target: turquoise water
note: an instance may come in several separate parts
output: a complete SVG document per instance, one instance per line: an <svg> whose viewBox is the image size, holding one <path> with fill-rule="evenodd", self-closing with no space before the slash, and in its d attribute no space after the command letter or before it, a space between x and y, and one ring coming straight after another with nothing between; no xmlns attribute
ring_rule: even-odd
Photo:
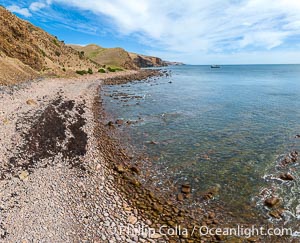
<svg viewBox="0 0 300 243"><path fill-rule="evenodd" d="M170 181L176 185L188 180L193 186L194 199L201 192L216 186L221 187L218 196L214 199L222 203L237 215L241 215L252 208L263 214L266 213L259 195L260 191L265 188L276 188L276 195L282 197L291 219L297 220L300 201L300 193L297 185L300 173L296 163L292 168L279 169L277 166L279 158L294 149L299 149L300 139L296 139L295 135L300 133L300 65L257 65L223 66L219 69L212 69L208 66L188 66L165 67L172 75L147 82L137 82L129 84L114 86L105 86L103 90L105 108L112 114L115 119L120 118L127 120L138 120L139 122L130 126L126 126L126 130L130 135L131 141L137 150L146 151L150 158L156 171L156 183L163 186L164 181ZM276 179L276 175L290 170L296 179L291 182L283 182ZM153 140L156 144L148 143Z"/></svg>

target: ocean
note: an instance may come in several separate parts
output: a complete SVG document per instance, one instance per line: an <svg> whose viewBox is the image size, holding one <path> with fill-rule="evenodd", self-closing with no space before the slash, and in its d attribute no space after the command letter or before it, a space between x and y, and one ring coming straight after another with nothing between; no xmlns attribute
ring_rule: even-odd
<svg viewBox="0 0 300 243"><path fill-rule="evenodd" d="M158 187L169 188L170 183L176 186L188 181L192 186L194 199L211 188L218 187L219 191L213 200L220 203L238 219L258 215L274 220L269 214L269 209L263 204L267 196L275 196L281 198L285 210L282 220L299 225L300 215L300 192L299 185L300 168L297 161L286 166L281 166L281 160L291 152L300 149L300 138L295 137L300 131L300 65L226 65L213 69L208 66L182 65L161 68L170 74L162 77L120 85L103 87L102 95L106 111L115 119L122 119L137 122L119 127L129 135L123 137L123 144L129 143L136 151L147 154L153 167L152 180ZM289 172L295 180L287 181L279 179L280 175Z"/></svg>

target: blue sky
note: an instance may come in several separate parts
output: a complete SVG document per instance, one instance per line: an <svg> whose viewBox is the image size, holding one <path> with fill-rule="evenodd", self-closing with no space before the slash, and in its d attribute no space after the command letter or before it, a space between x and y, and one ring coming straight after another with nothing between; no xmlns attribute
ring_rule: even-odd
<svg viewBox="0 0 300 243"><path fill-rule="evenodd" d="M177 61L182 61L189 64L245 64L268 63L300 63L300 0L294 0L172 0L108 0L87 0L83 1L73 0L42 0L34 1L22 0L18 1L0 0L0 4L4 6L22 18L27 20L68 43L83 45L93 43L106 47L122 47L129 51L161 57L166 60Z"/></svg>

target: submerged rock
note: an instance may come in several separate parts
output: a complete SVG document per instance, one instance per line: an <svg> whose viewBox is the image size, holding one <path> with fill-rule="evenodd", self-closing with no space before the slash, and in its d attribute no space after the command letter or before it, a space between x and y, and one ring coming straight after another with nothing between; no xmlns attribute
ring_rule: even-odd
<svg viewBox="0 0 300 243"><path fill-rule="evenodd" d="M180 192L177 196L177 200L179 201L183 201L184 199L184 195L181 193Z"/></svg>
<svg viewBox="0 0 300 243"><path fill-rule="evenodd" d="M191 192L191 185L189 184L183 184L181 187L181 192L187 194Z"/></svg>
<svg viewBox="0 0 300 243"><path fill-rule="evenodd" d="M280 199L276 197L273 197L266 199L264 203L265 203L265 205L269 207L273 207L280 203Z"/></svg>
<svg viewBox="0 0 300 243"><path fill-rule="evenodd" d="M140 170L135 166L131 166L130 169L131 171L137 174L140 174Z"/></svg>
<svg viewBox="0 0 300 243"><path fill-rule="evenodd" d="M282 173L279 177L280 179L285 180L290 180L288 181L294 180L294 178L291 174L287 173L283 174Z"/></svg>
<svg viewBox="0 0 300 243"><path fill-rule="evenodd" d="M281 209L276 209L278 210L273 210L269 212L269 215L274 218L279 219L283 218L282 217L283 211L285 210Z"/></svg>
<svg viewBox="0 0 300 243"><path fill-rule="evenodd" d="M119 125L119 126L123 125L124 121L121 119L117 119L115 122L115 124Z"/></svg>
<svg viewBox="0 0 300 243"><path fill-rule="evenodd" d="M114 127L114 123L111 121L109 121L106 125L106 126L113 127Z"/></svg>
<svg viewBox="0 0 300 243"><path fill-rule="evenodd" d="M115 169L117 172L121 174L125 172L125 169L123 165L120 164L116 166Z"/></svg>

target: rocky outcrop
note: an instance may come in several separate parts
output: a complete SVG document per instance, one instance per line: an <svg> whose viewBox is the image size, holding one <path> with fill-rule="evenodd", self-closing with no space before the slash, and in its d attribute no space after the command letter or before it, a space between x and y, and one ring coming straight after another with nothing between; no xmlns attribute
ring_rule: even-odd
<svg viewBox="0 0 300 243"><path fill-rule="evenodd" d="M174 65L184 65L183 63L179 62L175 62L165 61L160 58L151 56L142 55L134 53L129 53L130 56L136 66L141 68L152 67L160 67Z"/></svg>
<svg viewBox="0 0 300 243"><path fill-rule="evenodd" d="M156 67L167 66L167 64L160 58L156 57L148 56L132 53L129 54L135 65L141 68L152 67Z"/></svg>

